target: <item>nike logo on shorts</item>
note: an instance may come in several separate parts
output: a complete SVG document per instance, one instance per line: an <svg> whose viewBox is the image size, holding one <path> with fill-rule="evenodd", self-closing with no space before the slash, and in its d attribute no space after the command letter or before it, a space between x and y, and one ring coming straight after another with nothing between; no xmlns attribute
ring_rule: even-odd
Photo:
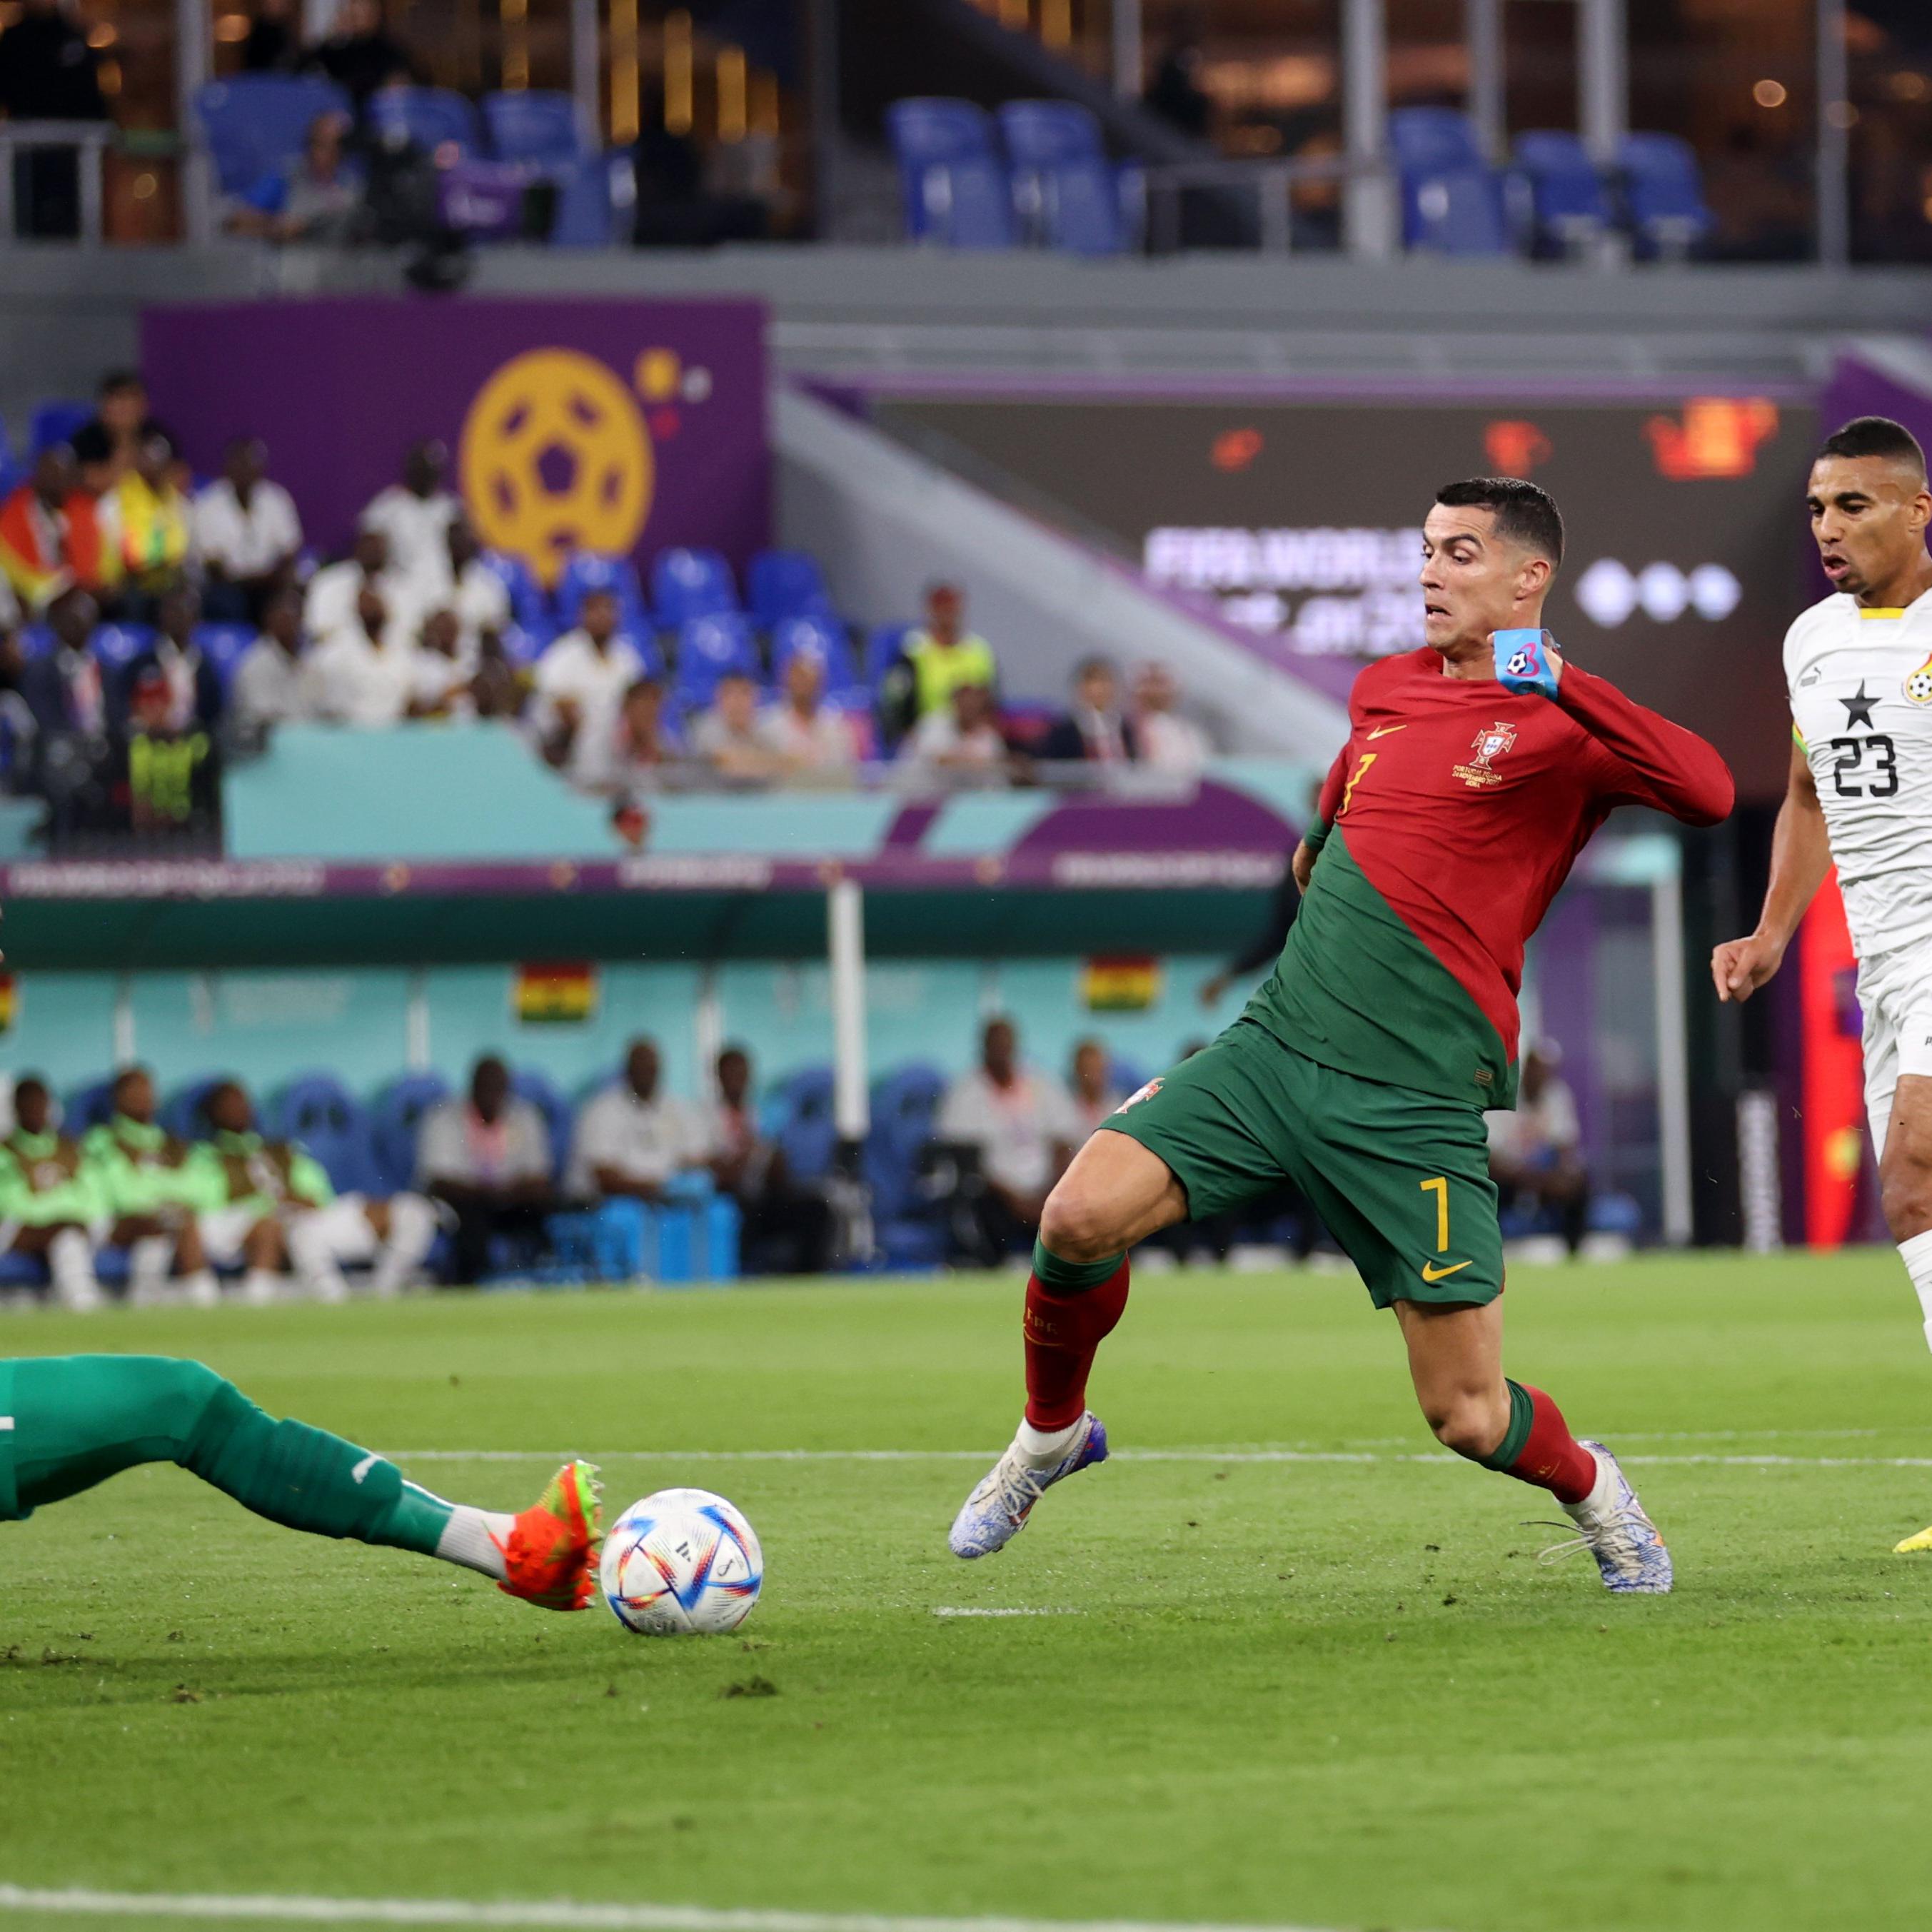
<svg viewBox="0 0 1932 1932"><path fill-rule="evenodd" d="M1472 1260L1465 1261L1443 1267L1435 1264L1424 1264L1420 1269L1421 1277L1425 1283L1432 1284L1446 1278L1472 1264Z"/></svg>

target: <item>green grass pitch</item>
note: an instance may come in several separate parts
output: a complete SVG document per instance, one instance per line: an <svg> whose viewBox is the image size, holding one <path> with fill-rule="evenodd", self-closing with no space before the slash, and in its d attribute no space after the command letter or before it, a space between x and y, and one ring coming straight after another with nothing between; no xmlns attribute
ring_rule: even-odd
<svg viewBox="0 0 1932 1932"><path fill-rule="evenodd" d="M0 1534L0 1879L20 1886L388 1898L509 1898L1467 1932L1905 1932L1932 1912L1932 1558L1894 1558L1892 1544L1932 1520L1932 1371L1910 1289L1892 1255L1653 1259L1615 1268L1517 1270L1510 1294L1510 1366L1622 1452L1678 1562L1673 1598L1612 1600L1586 1558L1540 1565L1547 1498L1432 1450L1412 1404L1394 1328L1348 1280L1182 1274L1144 1278L1093 1387L1120 1455L1055 1492L1002 1557L966 1566L944 1547L952 1511L1018 1414L1019 1291L1014 1277L676 1294L514 1295L357 1307L17 1318L0 1324L0 1349L154 1351L200 1355L264 1402L387 1450L442 1493L508 1508L534 1495L548 1451L601 1454L613 1504L674 1482L716 1487L748 1512L767 1553L766 1596L737 1638L640 1640L604 1615L544 1616L440 1564L278 1532L174 1469L140 1471ZM918 1452L760 1460L746 1450ZM90 1922L0 1911L0 1927Z"/></svg>

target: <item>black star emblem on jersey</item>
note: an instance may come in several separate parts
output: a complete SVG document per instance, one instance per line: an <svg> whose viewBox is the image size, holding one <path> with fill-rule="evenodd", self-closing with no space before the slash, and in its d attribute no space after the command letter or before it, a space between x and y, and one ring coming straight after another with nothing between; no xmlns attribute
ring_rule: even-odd
<svg viewBox="0 0 1932 1932"><path fill-rule="evenodd" d="M1869 729L1874 727L1872 710L1879 700L1867 693L1864 680L1862 679L1858 690L1854 696L1838 700L1846 708L1847 712L1846 729L1861 724Z"/></svg>

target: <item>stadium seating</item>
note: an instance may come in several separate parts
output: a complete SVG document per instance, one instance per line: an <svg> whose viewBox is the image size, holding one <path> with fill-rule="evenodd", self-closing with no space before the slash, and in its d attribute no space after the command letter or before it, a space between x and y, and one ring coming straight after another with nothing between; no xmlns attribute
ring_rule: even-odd
<svg viewBox="0 0 1932 1932"><path fill-rule="evenodd" d="M541 587L526 563L520 558L502 551L484 550L478 560L503 584L508 600L512 620L518 627L534 636L547 636L552 626Z"/></svg>
<svg viewBox="0 0 1932 1932"><path fill-rule="evenodd" d="M680 698L686 704L698 707L710 702L719 678L734 673L757 678L760 669L748 620L737 613L728 611L700 617L684 625L679 632L675 670Z"/></svg>
<svg viewBox="0 0 1932 1932"><path fill-rule="evenodd" d="M61 1126L66 1133L78 1139L96 1126L106 1124L113 1114L113 1080L110 1077L91 1082L71 1091L63 1106Z"/></svg>
<svg viewBox="0 0 1932 1932"><path fill-rule="evenodd" d="M968 249L1009 248L1015 240L1010 186L1005 164L996 148L990 120L982 110L967 101L930 98L916 98L894 102L886 112L887 128L900 171L906 233L911 240Z"/></svg>
<svg viewBox="0 0 1932 1932"><path fill-rule="evenodd" d="M1106 153L1099 123L1089 110L1072 101L1033 100L1009 102L999 109L999 122L1012 169L1012 194L1023 231L1028 238L1048 247L1075 254L1101 256L1120 254L1126 243L1117 175Z"/></svg>
<svg viewBox="0 0 1932 1932"><path fill-rule="evenodd" d="M625 628L643 632L652 627L634 566L627 559L581 550L570 556L559 577L554 597L559 626L566 629L576 625L581 602L592 591L610 591L616 596Z"/></svg>
<svg viewBox="0 0 1932 1932"><path fill-rule="evenodd" d="M747 586L751 614L760 628L772 632L787 617L824 616L832 610L830 598L818 560L806 552L767 549L753 556L748 568Z"/></svg>
<svg viewBox="0 0 1932 1932"><path fill-rule="evenodd" d="M653 564L651 577L652 603L659 623L665 629L677 630L694 620L717 614L738 613L740 607L729 565L721 554L713 550L674 548L660 553Z"/></svg>
<svg viewBox="0 0 1932 1932"><path fill-rule="evenodd" d="M93 416L92 406L85 402L55 399L42 404L34 410L30 423L28 456L31 460L47 448L70 441Z"/></svg>
<svg viewBox="0 0 1932 1932"><path fill-rule="evenodd" d="M565 92L538 90L489 94L479 104L491 147L498 159L548 167L572 165L595 154L596 146L572 96Z"/></svg>
<svg viewBox="0 0 1932 1932"><path fill-rule="evenodd" d="M801 650L816 651L825 662L827 690L844 692L859 684L849 643L842 626L834 620L818 616L797 616L784 620L772 632L772 669L775 679L781 677L791 655Z"/></svg>
<svg viewBox="0 0 1932 1932"><path fill-rule="evenodd" d="M308 126L318 115L332 112L349 117L352 106L347 95L332 83L319 77L248 75L204 85L195 95L195 110L222 194L243 194L300 154Z"/></svg>
<svg viewBox="0 0 1932 1932"><path fill-rule="evenodd" d="M153 644L156 634L151 626L103 624L96 629L90 642L93 653L102 666L110 670L122 670Z"/></svg>
<svg viewBox="0 0 1932 1932"><path fill-rule="evenodd" d="M933 1125L947 1084L937 1067L914 1062L875 1084L872 1094L872 1126L861 1154L861 1174L871 1190L875 1239L884 1265L903 1268L937 1266L946 1252L946 1233L942 1215L918 1184L920 1165L932 1138Z"/></svg>
<svg viewBox="0 0 1932 1932"><path fill-rule="evenodd" d="M386 140L398 142L412 142L433 154L453 149L458 157L467 158L482 151L483 127L476 108L466 98L449 89L426 87L400 87L380 89L370 97L368 107L369 124L376 134Z"/></svg>
<svg viewBox="0 0 1932 1932"><path fill-rule="evenodd" d="M382 1090L369 1110L372 1148L380 1190L388 1193L414 1186L416 1178L417 1136L423 1114L449 1094L449 1086L439 1073L424 1072L404 1076Z"/></svg>
<svg viewBox="0 0 1932 1932"><path fill-rule="evenodd" d="M1446 254L1494 255L1508 252L1500 187L1466 115L1437 106L1397 110L1389 116L1389 139L1401 190L1403 243L1411 249Z"/></svg>
<svg viewBox="0 0 1932 1932"><path fill-rule="evenodd" d="M292 1080L274 1096L263 1112L263 1130L268 1138L299 1141L322 1166L338 1192L380 1192L369 1116L364 1108L332 1075L317 1072Z"/></svg>
<svg viewBox="0 0 1932 1932"><path fill-rule="evenodd" d="M838 1140L833 1110L833 1075L828 1066L803 1068L780 1084L766 1111L766 1126L782 1151L792 1180L808 1184L822 1180L832 1170Z"/></svg>
<svg viewBox="0 0 1932 1932"><path fill-rule="evenodd" d="M1704 198L1695 152L1682 137L1666 134L1636 133L1624 135L1618 150L1626 214L1640 257L1646 259L1680 259L1690 254L1709 234L1713 220Z"/></svg>
<svg viewBox="0 0 1932 1932"><path fill-rule="evenodd" d="M174 1092L158 1111L158 1121L167 1132L183 1141L206 1138L208 1129L202 1106L210 1092L221 1083L222 1076L200 1076Z"/></svg>
<svg viewBox="0 0 1932 1932"><path fill-rule="evenodd" d="M1615 218L1605 184L1577 136L1566 130L1532 130L1518 136L1512 152L1516 182L1525 192L1526 238L1531 254L1546 256L1587 254L1610 230Z"/></svg>

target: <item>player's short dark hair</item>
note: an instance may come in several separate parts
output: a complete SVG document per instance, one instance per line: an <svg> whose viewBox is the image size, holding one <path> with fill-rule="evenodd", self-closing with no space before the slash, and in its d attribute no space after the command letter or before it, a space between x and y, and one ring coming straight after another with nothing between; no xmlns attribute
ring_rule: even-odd
<svg viewBox="0 0 1932 1932"><path fill-rule="evenodd" d="M1877 458L1905 463L1923 476L1927 469L1924 448L1909 430L1894 420L1869 414L1850 419L1822 443L1819 452L1819 458L1834 457L1851 459Z"/></svg>
<svg viewBox="0 0 1932 1932"><path fill-rule="evenodd" d="M1548 493L1532 482L1516 478L1480 477L1448 484L1436 492L1436 502L1444 507L1484 508L1492 512L1498 533L1546 558L1554 566L1561 564L1564 546L1564 526L1557 505Z"/></svg>

